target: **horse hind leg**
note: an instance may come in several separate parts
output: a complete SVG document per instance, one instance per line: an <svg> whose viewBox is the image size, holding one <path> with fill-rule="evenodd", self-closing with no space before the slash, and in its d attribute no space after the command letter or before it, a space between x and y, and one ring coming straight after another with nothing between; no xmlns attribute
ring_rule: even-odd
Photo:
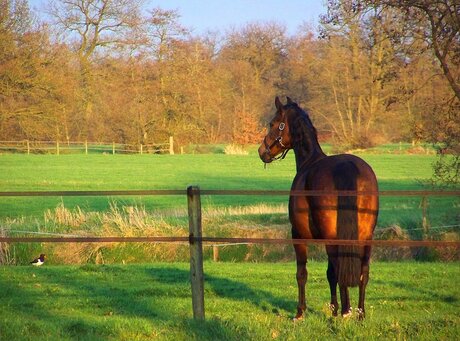
<svg viewBox="0 0 460 341"><path fill-rule="evenodd" d="M369 267L371 248L370 246L365 246L361 269L361 273L359 287L359 291L358 314L358 319L361 320L365 318L365 292L367 284L369 280Z"/></svg>
<svg viewBox="0 0 460 341"><path fill-rule="evenodd" d="M330 304L330 308L333 316L337 316L338 311L337 290L337 277L336 273L337 261L336 257L330 256L335 252L329 248L331 247L326 247L328 255L329 255L327 273L327 278L329 283L330 289L331 299Z"/></svg>
<svg viewBox="0 0 460 341"><path fill-rule="evenodd" d="M297 313L293 320L298 320L303 318L303 314L306 309L305 289L308 276L306 265L307 261L307 249L306 245L294 245L295 249L297 262L297 268L296 277L298 288L298 298Z"/></svg>

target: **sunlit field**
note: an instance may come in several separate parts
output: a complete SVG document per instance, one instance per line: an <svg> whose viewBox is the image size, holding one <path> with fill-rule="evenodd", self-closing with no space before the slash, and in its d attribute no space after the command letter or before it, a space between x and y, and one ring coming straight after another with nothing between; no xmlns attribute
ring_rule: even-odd
<svg viewBox="0 0 460 341"><path fill-rule="evenodd" d="M325 274L324 251L320 248L310 248L309 278L307 298L309 309L305 320L294 324L291 320L296 302L295 266L292 246L256 245L238 245L219 248L219 262L211 262L215 255L212 247L204 247L206 322L192 320L187 245L134 243L130 244L80 244L22 243L3 247L3 257L7 264L28 265L31 256L44 252L49 255L47 263L38 269L27 266L4 266L0 268L0 297L5 307L0 312L0 340L61 340L82 339L145 340L149 339L212 340L327 338L350 339L455 339L460 331L458 314L460 295L456 283L459 273L458 263L381 262L386 259L456 259L456 250L437 252L434 258L425 252L422 258L412 250L389 250L375 249L368 292L366 320L333 318L327 307L329 291ZM248 155L14 155L0 155L0 191L17 191L156 189L184 189L191 183L205 189L289 189L295 171L293 156L264 168L257 155L253 152ZM25 235L24 230L51 235L171 235L188 236L186 196L158 197L63 197L1 198L0 219L4 235ZM210 236L237 237L288 238L290 231L287 213L287 198L283 196L203 196L203 234ZM432 155L362 154L377 173L381 190L428 189L425 184L431 173ZM422 213L419 197L400 198L382 197L378 232L395 225L413 238L421 237ZM437 226L458 224L459 198L429 198L428 216L434 233L451 233L452 228L436 230ZM358 292L352 290L355 306ZM16 234L10 230L24 231Z"/></svg>
<svg viewBox="0 0 460 341"><path fill-rule="evenodd" d="M347 319L332 317L327 305L329 301L329 290L325 273L326 262L310 262L307 292L308 311L304 320L295 323L291 321L296 307L295 263L205 263L205 298L206 320L202 322L193 321L192 314L188 263L158 263L147 265L118 265L44 266L40 268L20 267L0 267L0 298L2 302L0 313L0 339L5 340L191 340L296 340L300 339L315 340L322 339L357 340L456 340L460 334L460 294L457 281L460 275L458 264L400 262L396 263L372 263L371 278L367 293L367 319L361 323L354 317ZM352 306L356 307L357 291L352 289Z"/></svg>
<svg viewBox="0 0 460 341"><path fill-rule="evenodd" d="M288 190L295 174L295 164L292 152L285 160L268 165L265 169L255 152L248 155L231 155L217 154L195 155L15 155L0 155L0 191L37 191L70 190L87 191L96 190L175 189L184 190L189 184L195 184L204 189L235 189ZM70 208L78 206L85 210L103 211L107 209L111 201L116 200L123 203L144 205L150 209L179 208L185 206L185 197L123 198L106 197L12 198L1 198L0 217L29 216L42 216L45 209L54 208L61 203ZM361 156L375 169L381 190L427 189L424 183L431 177L431 165L436 157L432 155L365 154ZM214 206L243 206L256 204L280 204L286 202L286 198L277 196L269 197L214 196L203 198L204 204ZM414 201L420 198L404 198L395 201ZM384 213L381 219L386 219Z"/></svg>
<svg viewBox="0 0 460 341"><path fill-rule="evenodd" d="M232 190L236 189L277 190L288 190L295 172L295 162L292 154L281 162L274 162L265 169L254 148L246 155L203 154L187 155L86 155L82 154L64 155L0 155L0 191L132 190L173 189L185 190L188 185L195 184L204 189ZM24 235L25 231L47 235L140 236L188 236L187 204L185 195L176 196L72 197L0 197L0 219L3 233L12 236ZM206 236L234 237L287 238L291 234L287 211L287 196L202 196L203 218L203 229ZM26 264L30 255L44 249L55 256L49 262L57 264L80 264L100 262L185 261L187 257L187 246L155 245L100 245L65 247L48 244L20 244L11 249L9 257L14 264ZM431 189L425 184L431 175L431 163L435 160L435 155L415 155L389 153L381 150L376 153L360 154L375 169L381 190ZM422 197L390 197L381 197L380 211L376 234L376 238L419 239L423 238L422 213ZM425 213L430 229L430 238L445 240L457 240L460 202L458 197L429 197ZM222 248L219 256L222 261L284 261L292 259L292 248L288 246L237 246ZM391 259L414 257L414 253L406 250L403 257L397 252L389 255ZM449 252L440 259L456 259L456 253ZM311 257L323 259L323 253L313 252ZM205 259L213 258L211 250L206 248Z"/></svg>

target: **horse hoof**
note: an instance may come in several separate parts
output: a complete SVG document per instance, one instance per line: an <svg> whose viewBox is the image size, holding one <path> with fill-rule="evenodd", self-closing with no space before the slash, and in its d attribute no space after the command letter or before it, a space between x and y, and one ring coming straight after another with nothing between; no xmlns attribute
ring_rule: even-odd
<svg viewBox="0 0 460 341"><path fill-rule="evenodd" d="M303 320L303 315L301 314L297 314L296 316L292 318L292 320L293 322L297 322Z"/></svg>
<svg viewBox="0 0 460 341"><path fill-rule="evenodd" d="M351 317L352 317L353 313L353 311L351 307L350 307L348 311L344 313L342 313L342 318L347 319Z"/></svg>
<svg viewBox="0 0 460 341"><path fill-rule="evenodd" d="M363 309L359 308L357 308L356 311L357 314L357 318L359 321L363 321L365 318L365 313Z"/></svg>
<svg viewBox="0 0 460 341"><path fill-rule="evenodd" d="M328 304L328 308L330 311L333 317L336 317L337 316L338 308L333 304Z"/></svg>

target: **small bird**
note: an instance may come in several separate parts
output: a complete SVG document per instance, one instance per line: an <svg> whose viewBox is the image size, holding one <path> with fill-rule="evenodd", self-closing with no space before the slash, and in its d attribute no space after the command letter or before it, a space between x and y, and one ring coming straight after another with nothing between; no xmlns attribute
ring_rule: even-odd
<svg viewBox="0 0 460 341"><path fill-rule="evenodd" d="M31 262L29 263L32 264L34 266L42 266L40 265L44 264L45 256L45 254L39 254L41 255L37 258L36 258Z"/></svg>

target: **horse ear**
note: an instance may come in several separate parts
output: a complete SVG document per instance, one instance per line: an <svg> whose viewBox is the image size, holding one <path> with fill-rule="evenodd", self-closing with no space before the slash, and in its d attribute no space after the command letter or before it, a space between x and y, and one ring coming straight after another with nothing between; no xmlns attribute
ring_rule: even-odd
<svg viewBox="0 0 460 341"><path fill-rule="evenodd" d="M287 104L293 104L294 103L291 99L291 98L287 96L286 98L287 100Z"/></svg>
<svg viewBox="0 0 460 341"><path fill-rule="evenodd" d="M278 96L275 99L275 105L278 111L281 111L283 106Z"/></svg>

